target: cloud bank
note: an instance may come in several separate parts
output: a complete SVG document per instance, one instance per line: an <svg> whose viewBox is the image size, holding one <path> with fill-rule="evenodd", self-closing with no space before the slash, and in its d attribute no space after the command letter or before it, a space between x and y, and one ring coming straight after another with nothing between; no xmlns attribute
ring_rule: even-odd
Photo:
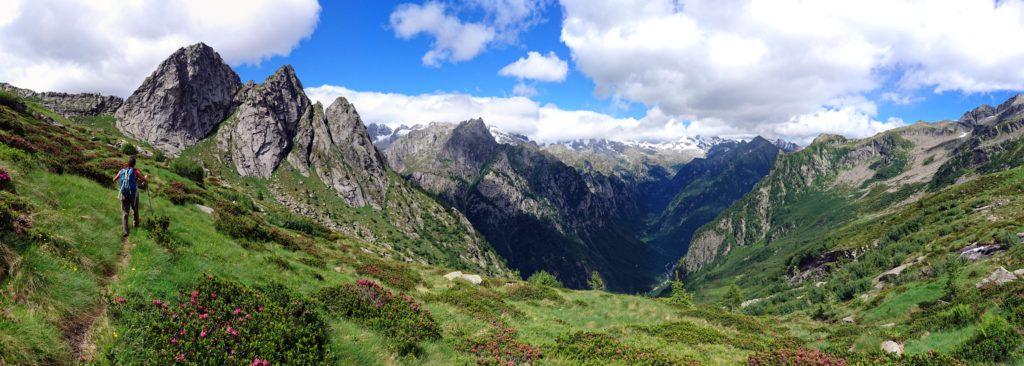
<svg viewBox="0 0 1024 366"><path fill-rule="evenodd" d="M897 96L921 89L934 92L955 91L970 93L1024 88L1024 41L1024 3L1018 0L867 0L845 1L758 0L622 0L618 1L562 0L565 18L560 38L571 51L576 68L595 82L597 93L660 108L665 113L685 119L717 119L737 128L758 131L781 121L807 121L837 98L854 98L890 85L904 93L888 95L895 102L910 102Z"/></svg>
<svg viewBox="0 0 1024 366"><path fill-rule="evenodd" d="M344 97L354 104L365 123L379 123L391 126L448 122L455 123L478 117L483 118L486 123L506 131L524 134L539 142L554 142L574 139L605 138L620 140L665 140L694 135L713 135L725 137L748 138L754 135L749 130L711 119L685 121L669 115L657 107L649 109L642 118L620 118L597 112L581 110L564 110L553 104L542 104L525 97L482 97L459 93L438 93L414 95L368 91L357 91L341 86L324 85L305 89L310 98L327 106L338 97ZM804 144L808 143L820 133L833 133L853 137L865 137L903 124L901 120L876 121L873 104L862 99L836 101L835 105L822 107L810 113L765 126L760 133L767 137L785 137Z"/></svg>
<svg viewBox="0 0 1024 366"><path fill-rule="evenodd" d="M229 64L254 64L276 55L286 55L315 30L321 8L316 0L221 0L217 1L185 0L172 2L159 0L118 1L90 0L10 0L4 2L0 24L0 80L31 89L102 93L126 96L166 57L180 47L202 41L214 47Z"/></svg>
<svg viewBox="0 0 1024 366"><path fill-rule="evenodd" d="M389 17L391 27L396 37L407 40L423 35L432 39L431 48L421 57L425 66L438 67L447 62L460 62L472 59L492 45L517 43L520 34L542 20L541 16L544 9L549 4L549 0L470 0L460 3L450 3L435 1L428 1L422 4L406 3L398 5ZM480 13L475 21L461 20L460 13Z"/></svg>

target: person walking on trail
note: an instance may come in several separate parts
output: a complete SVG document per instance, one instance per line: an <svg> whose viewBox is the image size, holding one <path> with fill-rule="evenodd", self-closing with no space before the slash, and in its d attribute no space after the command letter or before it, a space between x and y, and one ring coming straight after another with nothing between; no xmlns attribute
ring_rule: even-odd
<svg viewBox="0 0 1024 366"><path fill-rule="evenodd" d="M129 214L134 212L134 227L138 228L140 223L139 218L139 199L138 188L140 183L145 184L147 180L146 176L142 175L136 167L136 159L134 156L129 158L127 165L120 170L114 177L114 181L117 185L119 193L119 197L121 205L122 217L123 236L126 237L130 234L129 219Z"/></svg>

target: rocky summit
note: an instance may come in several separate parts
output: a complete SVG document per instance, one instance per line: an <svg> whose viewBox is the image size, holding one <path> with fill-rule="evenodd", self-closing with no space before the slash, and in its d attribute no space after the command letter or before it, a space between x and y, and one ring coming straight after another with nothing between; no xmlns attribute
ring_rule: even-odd
<svg viewBox="0 0 1024 366"><path fill-rule="evenodd" d="M210 133L222 121L229 115L235 104L235 95L242 86L239 77L222 59L219 54L206 44L199 43L178 50L163 62L158 67L124 103L116 112L117 126L126 135L146 142L158 149L172 155L178 154L182 149L195 144Z"/></svg>
<svg viewBox="0 0 1024 366"><path fill-rule="evenodd" d="M283 66L261 84L248 83L240 90L236 99L238 105L227 122L219 129L217 138L219 147L227 153L240 175L268 178L290 150L293 138L297 132L300 119L310 113L311 103L305 95L301 84L291 66Z"/></svg>
<svg viewBox="0 0 1024 366"><path fill-rule="evenodd" d="M323 182L331 187L349 204L355 207L370 206L380 208L383 203L388 184L387 170L383 157L375 147L354 106L342 97L338 97L327 109L325 114L319 102L313 106L313 113L305 115L300 122L294 141L295 147L289 156L289 161L305 175L315 172Z"/></svg>

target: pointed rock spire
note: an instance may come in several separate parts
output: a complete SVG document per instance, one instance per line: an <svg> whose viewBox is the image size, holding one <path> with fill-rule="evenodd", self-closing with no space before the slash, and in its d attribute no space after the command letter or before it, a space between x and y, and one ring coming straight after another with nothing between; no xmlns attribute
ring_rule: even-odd
<svg viewBox="0 0 1024 366"><path fill-rule="evenodd" d="M175 155L183 149L196 143L210 133L231 111L235 94L242 86L239 77L212 48L201 42L178 50L165 60L158 67L124 103L116 113L117 127L128 136L145 141L168 154Z"/></svg>

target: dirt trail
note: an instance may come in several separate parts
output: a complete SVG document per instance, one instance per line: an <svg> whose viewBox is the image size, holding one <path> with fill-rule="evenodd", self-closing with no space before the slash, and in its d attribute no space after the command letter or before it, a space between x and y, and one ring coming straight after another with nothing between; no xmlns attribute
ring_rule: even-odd
<svg viewBox="0 0 1024 366"><path fill-rule="evenodd" d="M92 309L65 321L63 336L70 348L73 362L78 362L84 358L91 359L96 354L96 347L88 336L96 321L105 316L107 303L106 298L109 293L111 284L119 281L118 272L130 263L132 244L126 236L122 241L122 245L118 260L115 266L105 269L101 281L101 297Z"/></svg>

